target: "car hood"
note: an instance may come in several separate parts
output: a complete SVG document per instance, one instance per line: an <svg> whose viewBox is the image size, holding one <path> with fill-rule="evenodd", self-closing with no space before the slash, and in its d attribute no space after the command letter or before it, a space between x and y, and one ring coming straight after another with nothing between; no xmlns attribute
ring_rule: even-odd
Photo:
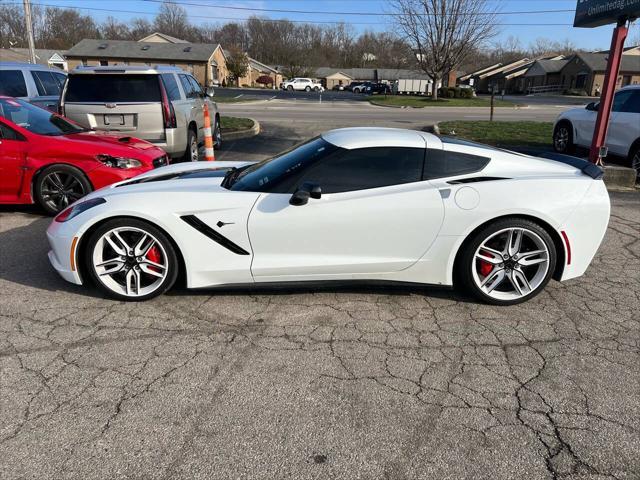
<svg viewBox="0 0 640 480"><path fill-rule="evenodd" d="M52 139L58 142L60 146L64 148L64 144L74 142L74 148L81 147L88 153L96 154L103 153L115 156L134 156L135 158L146 157L153 159L164 154L164 151L158 147L146 141L133 137L125 135L117 135L100 132L95 132L91 131L58 136L54 137L48 137L48 141Z"/></svg>
<svg viewBox="0 0 640 480"><path fill-rule="evenodd" d="M203 161L170 165L152 170L127 180L117 183L96 191L86 198L136 194L156 194L166 192L206 190L211 191L217 190L227 192L229 191L220 186L225 174L232 168L238 168L256 162L232 162L222 161L210 162Z"/></svg>

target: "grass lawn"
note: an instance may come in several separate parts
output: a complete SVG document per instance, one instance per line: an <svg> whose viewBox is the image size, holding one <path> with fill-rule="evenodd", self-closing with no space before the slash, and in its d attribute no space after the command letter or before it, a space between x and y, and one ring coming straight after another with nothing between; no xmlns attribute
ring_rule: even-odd
<svg viewBox="0 0 640 480"><path fill-rule="evenodd" d="M249 129L249 128L253 127L254 123L252 119L240 117L233 117L221 116L220 122L222 131L226 132Z"/></svg>
<svg viewBox="0 0 640 480"><path fill-rule="evenodd" d="M377 95L369 97L369 101L373 104L389 106L430 107L489 107L490 103L488 99L475 97L470 99L457 98L432 100L431 97L421 96L395 95ZM493 103L497 107L515 107L514 103L501 100L496 98Z"/></svg>
<svg viewBox="0 0 640 480"><path fill-rule="evenodd" d="M549 147L552 143L552 137L553 123L549 122L518 121L512 122L467 121L451 121L438 123L442 134L451 135L454 131L456 136L478 142L501 147L525 146L530 147Z"/></svg>

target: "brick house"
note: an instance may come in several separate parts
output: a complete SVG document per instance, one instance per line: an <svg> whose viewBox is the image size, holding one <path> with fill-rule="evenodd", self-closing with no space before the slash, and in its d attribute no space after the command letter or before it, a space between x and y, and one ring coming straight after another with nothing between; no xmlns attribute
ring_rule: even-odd
<svg viewBox="0 0 640 480"><path fill-rule="evenodd" d="M578 53L570 57L565 65L560 72L560 81L568 89L584 90L590 96L597 96L601 91L604 81L608 57L608 53L604 52L597 53ZM620 88L632 84L640 84L640 56L632 50L627 53L623 54L619 74L616 80L616 88Z"/></svg>
<svg viewBox="0 0 640 480"><path fill-rule="evenodd" d="M169 65L179 67L193 74L202 85L206 86L217 83L222 84L227 78L229 74L226 64L226 58L222 48L219 44L194 44L181 41L170 41L156 33L146 41L103 40L91 39L84 39L65 52L69 70L79 65L125 65L140 66Z"/></svg>

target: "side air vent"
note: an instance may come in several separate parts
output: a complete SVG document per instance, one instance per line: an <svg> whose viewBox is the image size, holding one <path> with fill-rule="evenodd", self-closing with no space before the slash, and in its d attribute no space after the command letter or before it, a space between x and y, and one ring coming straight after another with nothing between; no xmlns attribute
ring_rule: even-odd
<svg viewBox="0 0 640 480"><path fill-rule="evenodd" d="M109 46L108 45L107 43L103 43L99 45L98 49L104 50L105 49Z"/></svg>
<svg viewBox="0 0 640 480"><path fill-rule="evenodd" d="M220 245L234 253L240 255L250 255L250 253L227 238L214 230L194 215L187 215L179 217L185 222Z"/></svg>
<svg viewBox="0 0 640 480"><path fill-rule="evenodd" d="M507 180L510 178L500 177L493 177L485 176L483 177L472 177L455 180L453 180L446 183L454 185L459 184L474 183L490 181Z"/></svg>
<svg viewBox="0 0 640 480"><path fill-rule="evenodd" d="M192 48L191 46L187 46L189 47L185 47L183 50L183 52L190 52Z"/></svg>
<svg viewBox="0 0 640 480"><path fill-rule="evenodd" d="M149 50L150 46L148 45L144 45L146 46L142 46L141 49L142 50L144 51Z"/></svg>

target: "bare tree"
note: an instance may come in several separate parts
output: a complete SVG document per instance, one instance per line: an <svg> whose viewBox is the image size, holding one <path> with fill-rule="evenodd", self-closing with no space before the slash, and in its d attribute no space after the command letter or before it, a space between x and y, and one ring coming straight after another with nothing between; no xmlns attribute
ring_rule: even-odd
<svg viewBox="0 0 640 480"><path fill-rule="evenodd" d="M126 40L131 38L131 33L128 25L124 23L120 22L115 18L109 15L105 20L99 27L102 38L114 40Z"/></svg>
<svg viewBox="0 0 640 480"><path fill-rule="evenodd" d="M473 48L482 44L497 34L496 16L497 10L488 0L392 0L395 23L415 51L417 64L433 81L433 98L437 101L437 85L446 75L464 61L465 57Z"/></svg>
<svg viewBox="0 0 640 480"><path fill-rule="evenodd" d="M154 22L154 26L157 31L185 40L192 41L197 37L195 28L190 23L188 19L187 12L185 8L176 3L162 3L156 16Z"/></svg>

